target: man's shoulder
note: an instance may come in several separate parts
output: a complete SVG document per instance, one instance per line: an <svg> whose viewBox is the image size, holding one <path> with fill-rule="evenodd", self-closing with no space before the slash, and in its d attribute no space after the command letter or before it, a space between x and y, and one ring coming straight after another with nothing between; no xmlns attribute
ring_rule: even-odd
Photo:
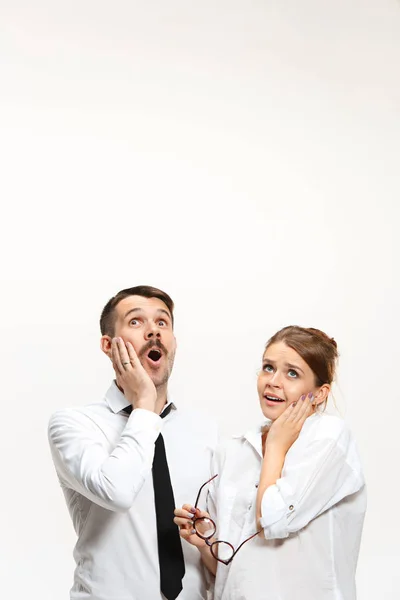
<svg viewBox="0 0 400 600"><path fill-rule="evenodd" d="M55 427L68 426L75 426L94 423L111 412L105 400L103 400L82 406L72 406L60 409L58 409L52 413L49 419L49 431L53 430Z"/></svg>

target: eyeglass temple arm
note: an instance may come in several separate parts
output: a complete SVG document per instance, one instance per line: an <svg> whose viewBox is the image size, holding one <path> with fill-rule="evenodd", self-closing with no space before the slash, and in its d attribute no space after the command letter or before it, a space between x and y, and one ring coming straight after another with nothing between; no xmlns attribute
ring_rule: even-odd
<svg viewBox="0 0 400 600"><path fill-rule="evenodd" d="M197 505L203 488L218 476L218 474L216 474L203 484L200 488L194 505L194 508L197 508Z"/></svg>
<svg viewBox="0 0 400 600"><path fill-rule="evenodd" d="M233 560L234 557L240 549L244 544L252 539L258 535L263 529L262 528L242 542L234 552L230 559L230 561Z"/></svg>

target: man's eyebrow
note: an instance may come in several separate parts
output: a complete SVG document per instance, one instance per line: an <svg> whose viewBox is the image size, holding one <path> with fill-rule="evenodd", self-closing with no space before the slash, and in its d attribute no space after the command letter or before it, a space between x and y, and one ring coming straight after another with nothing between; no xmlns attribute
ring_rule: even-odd
<svg viewBox="0 0 400 600"><path fill-rule="evenodd" d="M167 310L163 309L161 309L161 308L157 310L158 315L159 314L162 314L168 316L169 319L171 319L171 315L170 314Z"/></svg>
<svg viewBox="0 0 400 600"><path fill-rule="evenodd" d="M127 312L124 316L124 319L126 319L128 315L129 315L132 313L143 312L143 309L139 307L135 308L133 308L128 311ZM156 312L158 314L162 314L168 316L169 319L171 319L171 315L170 314L167 310L159 308Z"/></svg>

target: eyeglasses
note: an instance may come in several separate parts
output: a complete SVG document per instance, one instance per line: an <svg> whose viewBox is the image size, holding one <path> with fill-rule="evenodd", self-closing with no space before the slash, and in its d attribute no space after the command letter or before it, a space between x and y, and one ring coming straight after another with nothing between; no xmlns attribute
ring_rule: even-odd
<svg viewBox="0 0 400 600"><path fill-rule="evenodd" d="M243 545L252 539L260 533L261 529L242 542L236 550L233 545L228 542L220 540L210 541L216 533L216 525L212 519L204 517L193 518L193 525L194 531L198 537L205 541L206 545L210 548L210 552L215 559L223 564L228 565ZM216 474L201 486L197 496L194 508L196 508L203 488L216 478L219 474Z"/></svg>

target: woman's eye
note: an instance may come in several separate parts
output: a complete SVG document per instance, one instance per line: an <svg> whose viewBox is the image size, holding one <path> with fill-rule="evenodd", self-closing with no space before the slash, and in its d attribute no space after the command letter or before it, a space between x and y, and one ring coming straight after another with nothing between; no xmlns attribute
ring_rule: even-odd
<svg viewBox="0 0 400 600"><path fill-rule="evenodd" d="M273 369L272 365L268 364L266 364L263 366L263 370L266 372L273 372Z"/></svg>
<svg viewBox="0 0 400 600"><path fill-rule="evenodd" d="M296 371L292 369L288 371L288 376L292 378L296 378L298 375Z"/></svg>

